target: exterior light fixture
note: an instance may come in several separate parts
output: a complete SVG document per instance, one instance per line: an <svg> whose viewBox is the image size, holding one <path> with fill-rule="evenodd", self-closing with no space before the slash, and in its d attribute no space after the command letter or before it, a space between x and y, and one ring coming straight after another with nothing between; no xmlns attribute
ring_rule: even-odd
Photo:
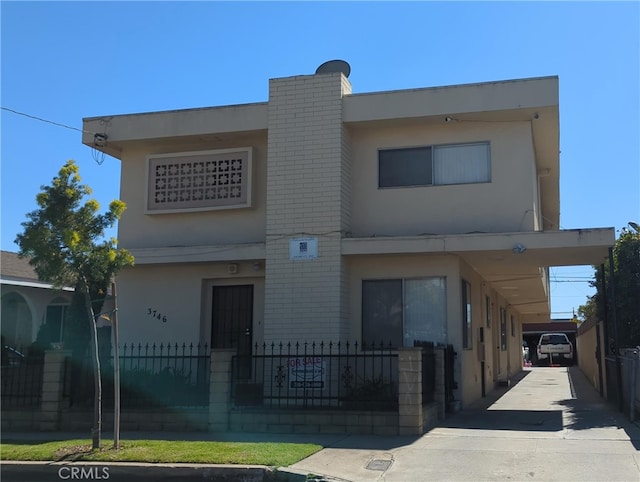
<svg viewBox="0 0 640 482"><path fill-rule="evenodd" d="M99 147L105 147L107 143L108 136L105 134L94 134L94 146Z"/></svg>
<svg viewBox="0 0 640 482"><path fill-rule="evenodd" d="M526 250L527 248L523 245L519 243L515 245L512 250L514 254L523 254Z"/></svg>

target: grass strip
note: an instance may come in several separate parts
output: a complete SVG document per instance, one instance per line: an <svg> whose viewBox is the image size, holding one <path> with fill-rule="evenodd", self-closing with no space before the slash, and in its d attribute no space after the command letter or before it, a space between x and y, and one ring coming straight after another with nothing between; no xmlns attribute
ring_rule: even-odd
<svg viewBox="0 0 640 482"><path fill-rule="evenodd" d="M258 443L243 442L194 441L138 440L121 441L121 449L113 450L112 441L103 439L101 449L95 451L91 449L91 441L87 439L60 441L13 441L7 440L0 443L0 460L29 461L85 461L108 462L183 463L232 464L262 465L279 467L291 465L321 450L323 446L312 444L262 442Z"/></svg>

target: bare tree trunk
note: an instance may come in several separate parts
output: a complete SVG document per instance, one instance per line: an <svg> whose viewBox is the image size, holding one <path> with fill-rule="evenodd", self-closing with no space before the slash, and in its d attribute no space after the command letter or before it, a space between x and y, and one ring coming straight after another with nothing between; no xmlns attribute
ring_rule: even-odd
<svg viewBox="0 0 640 482"><path fill-rule="evenodd" d="M91 350L93 361L94 383L94 416L92 430L92 449L100 449L101 435L101 399L102 395L101 376L100 364L98 348L97 327L89 291L89 286L85 278L83 279L85 303L90 322L91 332Z"/></svg>
<svg viewBox="0 0 640 482"><path fill-rule="evenodd" d="M111 318L114 341L114 449L118 450L120 447L120 373L118 328L117 319L117 304L116 285L114 281L112 284L112 294L114 302L113 310Z"/></svg>

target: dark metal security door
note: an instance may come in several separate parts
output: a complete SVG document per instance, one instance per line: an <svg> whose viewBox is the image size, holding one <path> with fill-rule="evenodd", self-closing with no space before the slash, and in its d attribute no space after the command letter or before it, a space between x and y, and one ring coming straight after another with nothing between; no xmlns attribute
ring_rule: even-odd
<svg viewBox="0 0 640 482"><path fill-rule="evenodd" d="M253 285L235 285L233 286L214 286L212 294L212 320L211 343L212 348L237 348L239 356L247 356L251 355L252 335L253 291Z"/></svg>

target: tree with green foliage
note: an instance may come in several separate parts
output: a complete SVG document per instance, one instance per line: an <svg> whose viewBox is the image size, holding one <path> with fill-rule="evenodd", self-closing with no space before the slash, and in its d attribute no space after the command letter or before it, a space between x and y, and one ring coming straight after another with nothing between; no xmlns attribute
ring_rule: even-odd
<svg viewBox="0 0 640 482"><path fill-rule="evenodd" d="M622 229L613 249L615 294L615 303L619 348L640 346L640 225L630 221L627 228ZM600 267L595 267L595 280L590 284L597 289L596 293L588 299L587 303L579 307L578 313L582 319L608 320L612 322L611 316L606 316L614 308L611 296L611 286L610 267L608 259L604 266L604 274ZM614 336L611 327L608 336ZM606 294L604 287L606 283Z"/></svg>
<svg viewBox="0 0 640 482"><path fill-rule="evenodd" d="M81 184L78 165L70 160L62 167L50 186L41 186L42 191L35 197L39 208L27 214L28 221L22 223L24 231L16 237L20 256L28 257L39 278L52 283L56 287L75 286L74 296L66 322L65 345L77 355L83 355L90 347L94 368L94 421L92 431L94 449L99 448L101 431L101 388L96 319L96 313L99 314L109 286L117 272L127 266L133 266L133 256L125 250L118 248L116 239L105 239L104 232L115 224L125 210L123 201L113 200L105 214L98 214L100 207L96 200L91 199L83 203L83 199L92 192L88 186Z"/></svg>

